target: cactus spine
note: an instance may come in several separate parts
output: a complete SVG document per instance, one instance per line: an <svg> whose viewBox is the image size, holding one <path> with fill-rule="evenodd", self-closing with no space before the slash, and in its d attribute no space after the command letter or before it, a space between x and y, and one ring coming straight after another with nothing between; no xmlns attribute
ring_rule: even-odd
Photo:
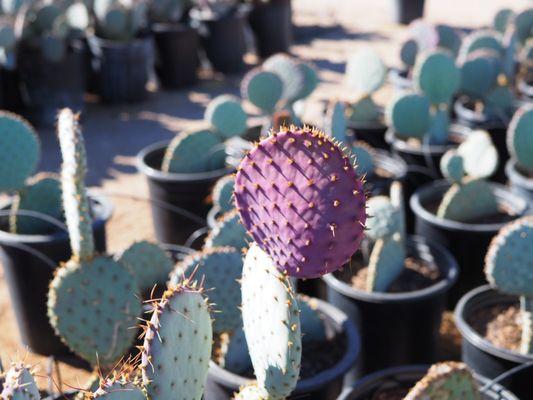
<svg viewBox="0 0 533 400"><path fill-rule="evenodd" d="M0 395L2 400L40 400L41 397L33 376L28 366L26 366L22 363L13 363L9 370L5 373L3 385L3 389Z"/></svg>

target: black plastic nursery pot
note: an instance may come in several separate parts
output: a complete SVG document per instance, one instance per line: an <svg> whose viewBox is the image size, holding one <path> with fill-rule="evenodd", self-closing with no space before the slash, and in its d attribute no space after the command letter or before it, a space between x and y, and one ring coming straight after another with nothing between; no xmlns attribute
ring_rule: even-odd
<svg viewBox="0 0 533 400"><path fill-rule="evenodd" d="M286 399L291 400L304 398L326 400L335 400L342 390L345 375L356 363L360 350L360 338L354 322L342 311L324 301L316 300L317 308L325 323L328 338L334 338L342 334L345 338L346 349L341 360L329 369L324 370L315 376L298 381L295 391ZM228 400L243 386L253 381L230 372L219 366L211 360L207 385L210 390L206 391L205 398L211 400Z"/></svg>
<svg viewBox="0 0 533 400"><path fill-rule="evenodd" d="M528 210L528 204L525 198L510 191L507 187L497 184L491 184L501 210L510 215L509 221L498 223L465 223L448 220L437 217L434 210L439 204L450 185L447 181L436 181L420 188L410 199L410 207L415 215L415 230L416 234L434 242L439 243L450 251L457 261L461 269L460 277L457 283L452 289L449 296L449 304L453 307L462 295L468 291L486 282L483 270L485 257L490 241L506 223L525 214Z"/></svg>
<svg viewBox="0 0 533 400"><path fill-rule="evenodd" d="M163 88L180 88L193 85L198 80L197 71L199 67L199 55L200 39L196 30L187 24L179 23L157 23L152 26L152 31L154 39L156 53L155 62L155 70L159 79L160 83Z"/></svg>
<svg viewBox="0 0 533 400"><path fill-rule="evenodd" d="M240 9L218 18L202 19L201 22L205 28L201 41L204 50L207 58L215 71L221 72L227 74L237 73L241 72L245 69L244 56L247 50L245 35L246 17L246 12Z"/></svg>
<svg viewBox="0 0 533 400"><path fill-rule="evenodd" d="M519 299L515 296L511 296L499 293L488 285L484 285L469 292L458 302L455 312L455 322L462 336L462 359L471 369L477 373L492 379L496 378L509 371L509 376L499 382L521 399L531 399L533 376L533 354L526 355L513 351L497 347L480 335L469 323L471 317L484 308L494 306L518 305ZM525 367L514 373L510 370L521 366Z"/></svg>
<svg viewBox="0 0 533 400"><path fill-rule="evenodd" d="M431 363L435 361L437 353L437 343L442 313L445 309L447 293L456 281L459 274L457 263L446 249L422 238L412 237L407 240L408 255L425 261L440 271L440 279L433 285L421 290L403 293L370 293L353 288L349 282L352 273L348 265L344 270L323 277L328 287L328 301L343 311L354 321L361 331L362 351L357 370L359 377L387 367L417 363Z"/></svg>
<svg viewBox="0 0 533 400"><path fill-rule="evenodd" d="M1 93L0 98L1 104L1 108L9 111L21 114L23 111L23 104L20 87L20 81L18 69L11 70L1 67L0 68Z"/></svg>
<svg viewBox="0 0 533 400"><path fill-rule="evenodd" d="M348 120L348 128L351 132L355 140L359 140L363 141L367 143L371 146L376 149L389 150L390 146L385 139L385 134L387 130L387 126L383 123L379 121L371 122L367 123L352 121Z"/></svg>
<svg viewBox="0 0 533 400"><path fill-rule="evenodd" d="M97 93L105 103L128 103L139 102L147 98L148 92L146 87L149 76L149 70L153 62L153 47L152 38L148 36L124 42L107 40L93 36L88 39L92 57L92 64L96 79Z"/></svg>
<svg viewBox="0 0 533 400"><path fill-rule="evenodd" d="M249 24L254 34L258 55L262 58L266 58L277 53L288 53L292 42L292 13L291 0L271 0L266 2L260 1L255 1L252 5L248 18Z"/></svg>
<svg viewBox="0 0 533 400"><path fill-rule="evenodd" d="M152 215L156 238L160 243L185 244L190 235L199 229L205 226L205 219L210 207L206 200L210 193L213 186L220 177L232 172L229 168L220 169L207 172L186 174L176 173L169 173L161 171L161 166L165 150L169 142L159 142L144 148L137 156L137 168L147 179L150 196Z"/></svg>
<svg viewBox="0 0 533 400"><path fill-rule="evenodd" d="M531 203L533 204L533 177L529 177L518 168L516 162L511 158L507 163L505 167L505 171L508 181L510 188L515 192L521 195L528 197Z"/></svg>
<svg viewBox="0 0 533 400"><path fill-rule="evenodd" d="M390 0L392 9L392 21L401 24L408 24L414 20L423 17L424 11L424 6L425 0Z"/></svg>
<svg viewBox="0 0 533 400"><path fill-rule="evenodd" d="M51 281L55 270L54 266L69 259L71 255L71 251L68 232L63 230L58 230L42 235L21 235L8 233L7 224L8 216L2 216L0 220L0 260L3 266L22 342L26 346L34 352L42 355L53 356L62 361L85 366L85 362L74 356L55 334L48 320L46 307L49 281ZM93 229L95 241L95 246L98 252L106 252L106 237L105 226L112 213L112 204L105 198L91 193L90 197L93 216ZM1 209L7 211L12 203L6 201Z"/></svg>
<svg viewBox="0 0 533 400"><path fill-rule="evenodd" d="M21 45L17 57L20 94L24 108L22 113L35 125L49 128L55 126L58 110L67 107L77 111L82 111L84 107L84 96L86 83L85 60L86 49L79 40L71 44L62 60L57 62L51 62L42 55L40 48L30 45Z"/></svg>
<svg viewBox="0 0 533 400"><path fill-rule="evenodd" d="M426 374L429 367L422 365L412 365L389 368L376 372L365 377L356 383L353 387L345 389L337 400L372 400L377 398L381 393L393 390L397 388L407 390L412 387ZM518 397L501 386L497 383L489 385L487 389L482 391L481 399L486 400L518 400ZM474 375L481 389L489 384L489 380L483 376Z"/></svg>

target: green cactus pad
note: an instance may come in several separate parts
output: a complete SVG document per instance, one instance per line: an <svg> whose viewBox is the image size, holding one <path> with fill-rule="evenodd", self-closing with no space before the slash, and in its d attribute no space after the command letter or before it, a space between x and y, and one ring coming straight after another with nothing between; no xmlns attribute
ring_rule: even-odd
<svg viewBox="0 0 533 400"><path fill-rule="evenodd" d="M455 56L458 52L460 48L462 40L456 30L452 27L447 25L440 24L435 27L439 36L438 47L449 51Z"/></svg>
<svg viewBox="0 0 533 400"><path fill-rule="evenodd" d="M496 86L488 95L485 100L485 107L488 111L486 112L492 112L497 115L511 115L514 110L516 101L515 96L511 87L507 86Z"/></svg>
<svg viewBox="0 0 533 400"><path fill-rule="evenodd" d="M445 219L465 223L474 222L478 219L493 215L498 213L498 202L489 183L482 179L477 180L470 180L463 183L465 184L453 184L445 194L437 211L437 217Z"/></svg>
<svg viewBox="0 0 533 400"><path fill-rule="evenodd" d="M4 111L0 111L0 158L2 161L0 164L0 192L16 190L24 186L26 179L35 172L40 156L40 143L34 130L29 123L17 115Z"/></svg>
<svg viewBox="0 0 533 400"><path fill-rule="evenodd" d="M62 198L61 183L58 176L51 174L39 174L29 181L26 186L18 192L13 201L10 218L10 232L20 234L40 234L52 231L57 228L49 222L32 216L26 216L18 214L19 211L31 211L43 214L60 221L63 220Z"/></svg>
<svg viewBox="0 0 533 400"><path fill-rule="evenodd" d="M220 217L217 221L215 225L211 230L206 238L205 244L205 248L212 248L216 247L229 246L239 250L249 247L248 246L249 237L245 228L241 221L237 210L233 209Z"/></svg>
<svg viewBox="0 0 533 400"><path fill-rule="evenodd" d="M495 171L499 162L497 150L493 144L490 136L486 131L478 130L469 133L465 141L458 146L457 150L457 154L463 158L463 162L465 173L471 178L477 179L490 177Z"/></svg>
<svg viewBox="0 0 533 400"><path fill-rule="evenodd" d="M294 390L299 376L302 346L299 314L297 301L288 278L280 274L270 257L253 242L247 253L243 269L242 284L242 313L244 329L255 374L260 388L265 389L272 398L285 398Z"/></svg>
<svg viewBox="0 0 533 400"><path fill-rule="evenodd" d="M348 112L348 117L351 121L356 122L370 122L379 120L380 116L380 112L378 106L374 102L371 97L367 96L361 98L357 101L350 105Z"/></svg>
<svg viewBox="0 0 533 400"><path fill-rule="evenodd" d="M360 141L356 141L351 148L351 153L355 158L356 169L359 175L373 175L375 167L374 158L374 150L366 142Z"/></svg>
<svg viewBox="0 0 533 400"><path fill-rule="evenodd" d="M478 99L484 98L496 85L498 76L500 72L500 60L496 52L490 51L482 50L471 53L468 57L460 66L461 76L461 80L460 91L469 96Z"/></svg>
<svg viewBox="0 0 533 400"><path fill-rule="evenodd" d="M444 51L433 51L418 58L413 71L413 78L416 88L426 95L432 104L448 104L452 97L459 87L461 78L460 70L455 65L455 60L451 55Z"/></svg>
<svg viewBox="0 0 533 400"><path fill-rule="evenodd" d="M93 373L86 382L83 386L83 388L79 393L78 392L74 398L74 400L87 400L92 394L94 392L100 387L100 382L101 380L99 374L95 373Z"/></svg>
<svg viewBox="0 0 533 400"><path fill-rule="evenodd" d="M294 102L304 90L306 77L296 60L284 54L277 54L267 59L263 64L263 70L274 73L280 78L283 83L283 89L282 98L288 102Z"/></svg>
<svg viewBox="0 0 533 400"><path fill-rule="evenodd" d="M511 156L515 159L518 166L528 172L533 172L533 106L528 105L524 105L514 115L509 125L507 135L507 147Z"/></svg>
<svg viewBox="0 0 533 400"><path fill-rule="evenodd" d="M221 366L230 372L241 375L252 368L252 365L244 332L241 327L232 333L226 348L223 351Z"/></svg>
<svg viewBox="0 0 533 400"><path fill-rule="evenodd" d="M502 34L504 34L510 22L511 23L515 16L514 12L510 8L505 8L498 11L495 15L493 21L493 26L495 30Z"/></svg>
<svg viewBox="0 0 533 400"><path fill-rule="evenodd" d="M243 263L240 251L230 247L216 247L192 254L178 264L170 277L170 284L175 285L182 281L184 276L188 276L196 271L196 277L204 281L204 285L208 290L207 295L217 313L213 315L214 321L213 329L216 333L231 332L242 326L241 314L239 310L241 302L241 295L238 282L242 274Z"/></svg>
<svg viewBox="0 0 533 400"><path fill-rule="evenodd" d="M252 384L242 387L240 390L233 398L233 400L276 400L269 396L265 389L261 388L256 384Z"/></svg>
<svg viewBox="0 0 533 400"><path fill-rule="evenodd" d="M415 39L409 39L402 44L400 51L400 57L402 61L406 67L410 68L415 65L416 59L418 52L418 45Z"/></svg>
<svg viewBox="0 0 533 400"><path fill-rule="evenodd" d="M122 253L118 261L129 269L136 281L138 287L141 293L151 290L155 285L164 287L170 273L173 269L174 265L173 261L167 252L158 245L147 241L140 241L134 243Z"/></svg>
<svg viewBox="0 0 533 400"><path fill-rule="evenodd" d="M517 14L514 20L514 24L517 36L521 43L526 43L527 39L531 37L531 33L533 30L533 8L529 7Z"/></svg>
<svg viewBox="0 0 533 400"><path fill-rule="evenodd" d="M78 262L72 259L57 269L48 294L48 315L52 326L68 347L93 365L98 364L105 367L113 366L131 347L137 334L134 328L141 313L141 302L137 296L135 279L126 267L108 257L101 256L88 261Z"/></svg>
<svg viewBox="0 0 533 400"><path fill-rule="evenodd" d="M433 365L423 379L418 382L408 393L404 400L423 400L432 399L461 400L481 400L482 396L479 390L475 379L465 364L456 362L446 362Z"/></svg>
<svg viewBox="0 0 533 400"><path fill-rule="evenodd" d="M146 400L146 396L142 388L138 385L134 383L123 380L114 380L112 381L104 381L100 386L93 394L92 399L108 400Z"/></svg>
<svg viewBox="0 0 533 400"><path fill-rule="evenodd" d="M384 64L379 55L375 50L369 47L365 47L358 50L356 53L349 57L346 67L345 80L347 87L351 90L361 95L368 95L378 90L383 84L387 75L387 68Z"/></svg>
<svg viewBox="0 0 533 400"><path fill-rule="evenodd" d="M40 400L41 398L37 385L31 372L28 367L21 363L13 363L9 370L5 373L4 380L3 389L0 396L3 400Z"/></svg>
<svg viewBox="0 0 533 400"><path fill-rule="evenodd" d="M448 142L449 133L451 121L450 120L450 116L447 107L442 108L432 109L430 112L430 116L431 120L430 127L428 132L429 138L429 143L433 145L446 145Z"/></svg>
<svg viewBox="0 0 533 400"><path fill-rule="evenodd" d="M6 49L12 49L16 44L16 39L13 24L9 21L4 20L0 20L0 47Z"/></svg>
<svg viewBox="0 0 533 400"><path fill-rule="evenodd" d="M458 57L461 60L465 60L469 55L477 50L491 50L497 52L499 55L503 54L502 35L498 32L490 30L478 30L471 33L464 38Z"/></svg>
<svg viewBox="0 0 533 400"><path fill-rule="evenodd" d="M340 145L344 146L348 145L348 142L346 134L347 127L346 118L346 108L343 102L338 101L333 103L332 103L327 113L326 120L326 133L330 136L337 141L341 143Z"/></svg>
<svg viewBox="0 0 533 400"><path fill-rule="evenodd" d="M142 350L142 357L141 368L145 387L148 397L153 400L170 400L178 398L189 400L202 400L211 354L213 336L210 315L207 303L202 291L193 286L181 285L170 289L165 293L162 300L154 306L154 311L145 332L145 338Z"/></svg>
<svg viewBox="0 0 533 400"><path fill-rule="evenodd" d="M430 124L430 102L426 96L415 94L406 94L396 99L391 105L388 113L388 117L397 135L401 137L412 137L422 139L428 131Z"/></svg>
<svg viewBox="0 0 533 400"><path fill-rule="evenodd" d="M42 4L37 4L38 8L36 9L34 25L39 32L43 32L52 30L56 21L62 14L62 10L60 6L52 3L40 3Z"/></svg>
<svg viewBox="0 0 533 400"><path fill-rule="evenodd" d="M367 200L367 213L369 217L366 223L366 237L374 241L391 236L400 231L402 221L401 220L401 214L391 202L389 198L385 196L375 196Z"/></svg>
<svg viewBox="0 0 533 400"><path fill-rule="evenodd" d="M204 117L206 121L208 121L215 131L225 138L242 135L247 130L247 116L241 105L240 99L231 95L222 95L213 99L207 106Z"/></svg>
<svg viewBox="0 0 533 400"><path fill-rule="evenodd" d="M444 177L450 180L455 183L460 183L463 178L465 174L463 159L460 155L458 155L456 149L451 149L446 152L441 159L440 164L440 169Z"/></svg>
<svg viewBox="0 0 533 400"><path fill-rule="evenodd" d="M202 130L184 131L175 137L170 143L166 150L162 164L162 171L174 173L200 173L224 168L225 164L225 154L222 142L211 130L204 129Z"/></svg>
<svg viewBox="0 0 533 400"><path fill-rule="evenodd" d="M317 70L312 64L305 62L299 62L298 65L300 70L303 75L304 79L304 83L296 99L298 100L303 99L307 97L315 90L319 83L319 79Z"/></svg>
<svg viewBox="0 0 533 400"><path fill-rule="evenodd" d="M283 83L279 76L274 73L259 69L255 69L246 74L241 84L241 92L242 96L264 112L270 114L275 110L276 106L280 100L283 93Z"/></svg>
<svg viewBox="0 0 533 400"><path fill-rule="evenodd" d="M233 197L235 177L232 175L226 175L218 180L214 186L212 192L213 205L219 208L221 212L226 213L234 208L234 202Z"/></svg>
<svg viewBox="0 0 533 400"><path fill-rule="evenodd" d="M321 317L317 309L316 299L311 298L300 293L297 298L300 309L300 316L302 336L302 340L303 344L312 343L323 342L327 339L324 321Z"/></svg>
<svg viewBox="0 0 533 400"><path fill-rule="evenodd" d="M393 281L400 275L404 268L406 253L404 242L396 234L395 236L377 240L373 246L368 265L368 272L366 286L367 292L386 292Z"/></svg>

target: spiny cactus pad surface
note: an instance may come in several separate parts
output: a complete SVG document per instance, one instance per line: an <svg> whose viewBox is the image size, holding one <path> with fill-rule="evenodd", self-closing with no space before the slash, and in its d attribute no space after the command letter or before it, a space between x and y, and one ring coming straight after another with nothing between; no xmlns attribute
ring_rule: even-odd
<svg viewBox="0 0 533 400"><path fill-rule="evenodd" d="M533 106L524 105L514 115L508 128L507 139L507 147L512 157L516 160L517 164L528 172L533 172Z"/></svg>
<svg viewBox="0 0 533 400"><path fill-rule="evenodd" d="M288 278L278 271L273 261L255 242L250 248L245 258L242 280L242 296L243 300L242 313L245 333L254 370L259 387L265 389L271 397L275 399L287 397L295 388L299 376L302 348L299 310L297 301Z"/></svg>
<svg viewBox="0 0 533 400"><path fill-rule="evenodd" d="M233 175L226 175L218 180L213 188L212 193L213 205L219 208L221 212L225 213L229 211L234 208L233 193L234 189L234 185L235 179Z"/></svg>
<svg viewBox="0 0 533 400"><path fill-rule="evenodd" d="M374 149L365 142L361 141L356 141L351 148L351 153L355 156L356 162L356 169L357 173L363 176L367 176L372 174L375 169L374 154Z"/></svg>
<svg viewBox="0 0 533 400"><path fill-rule="evenodd" d="M208 121L215 131L225 138L242 135L246 131L247 125L247 116L241 105L240 99L232 95L221 95L212 100L208 105L205 112L205 120Z"/></svg>
<svg viewBox="0 0 533 400"><path fill-rule="evenodd" d="M182 284L167 291L160 302L156 304L150 321L146 327L141 366L144 384L149 398L153 400L175 400L178 393L180 399L189 400L201 400L208 371L213 338L210 313L202 291L194 286Z"/></svg>
<svg viewBox="0 0 533 400"><path fill-rule="evenodd" d="M241 222L239 214L235 209L224 214L217 220L215 226L210 231L206 238L205 245L206 248L211 248L225 246L229 246L240 250L248 247L249 237L245 228Z"/></svg>
<svg viewBox="0 0 533 400"><path fill-rule="evenodd" d="M275 400L270 397L266 391L255 384L251 384L243 387L240 390L233 398L233 400Z"/></svg>
<svg viewBox="0 0 533 400"><path fill-rule="evenodd" d="M236 177L235 193L236 203L244 224L258 245L270 255L279 269L294 277L315 278L338 269L347 262L359 247L366 219L364 194L362 184L350 160L327 136L320 132L291 127L264 139L243 159Z"/></svg>
<svg viewBox="0 0 533 400"><path fill-rule="evenodd" d="M146 395L140 385L124 380L115 380L111 381L104 381L100 386L93 394L92 398L102 400L146 400Z"/></svg>
<svg viewBox="0 0 533 400"><path fill-rule="evenodd" d="M272 72L262 70L257 68L246 74L241 84L241 92L242 96L264 112L269 114L274 111L283 94L283 82L278 75Z"/></svg>
<svg viewBox="0 0 533 400"><path fill-rule="evenodd" d="M39 400L41 399L38 388L29 367L21 363L14 363L5 374L3 389L0 395L2 400Z"/></svg>
<svg viewBox="0 0 533 400"><path fill-rule="evenodd" d="M367 226L366 237L372 240L377 240L380 238L391 236L395 233L401 231L402 221L402 214L391 202L387 196L374 196L367 201L367 209L368 219L366 225Z"/></svg>

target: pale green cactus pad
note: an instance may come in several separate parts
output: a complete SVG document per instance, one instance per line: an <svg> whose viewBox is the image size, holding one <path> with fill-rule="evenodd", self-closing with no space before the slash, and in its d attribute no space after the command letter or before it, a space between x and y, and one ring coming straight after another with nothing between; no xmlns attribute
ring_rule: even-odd
<svg viewBox="0 0 533 400"><path fill-rule="evenodd" d="M495 171L498 165L499 161L497 150L493 144L490 135L485 131L477 130L469 133L465 141L458 146L457 150L457 154L463 158L464 172L471 178L477 179L490 177Z"/></svg>
<svg viewBox="0 0 533 400"><path fill-rule="evenodd" d="M128 268L136 280L137 286L141 293L151 290L155 285L164 287L170 273L174 267L174 262L168 253L156 243L151 243L147 241L140 241L134 243L123 252L118 260L122 264Z"/></svg>
<svg viewBox="0 0 533 400"><path fill-rule="evenodd" d="M212 195L213 205L219 209L223 213L230 211L234 208L234 200L233 196L234 190L234 183L235 179L234 175L226 175L218 180L214 186L212 191Z"/></svg>
<svg viewBox="0 0 533 400"><path fill-rule="evenodd" d="M387 69L378 53L373 49L369 47L365 47L360 49L354 54L349 57L346 67L345 80L347 87L360 95L369 95L379 89L383 84L387 75Z"/></svg>
<svg viewBox="0 0 533 400"><path fill-rule="evenodd" d="M340 142L342 147L348 145L348 142L346 134L347 127L346 118L346 108L343 102L339 101L332 103L328 110L326 117L326 133L331 136L335 140Z"/></svg>
<svg viewBox="0 0 533 400"><path fill-rule="evenodd" d="M93 394L92 398L102 400L146 400L146 396L141 386L135 383L124 380L112 380L103 382L97 390Z"/></svg>
<svg viewBox="0 0 533 400"><path fill-rule="evenodd" d="M280 78L283 83L283 88L282 99L290 103L296 101L304 90L306 78L300 66L296 60L284 54L277 54L267 59L263 64L263 70L276 74Z"/></svg>
<svg viewBox="0 0 533 400"><path fill-rule="evenodd" d="M369 260L366 286L367 292L386 292L391 284L401 273L404 269L406 253L405 245L399 235L376 240L374 244Z"/></svg>
<svg viewBox="0 0 533 400"><path fill-rule="evenodd" d="M248 243L250 239L244 226L241 221L238 211L234 209L222 215L217 221L215 225L211 230L206 238L205 244L205 248L211 248L225 246L229 246L240 250L248 247Z"/></svg>
<svg viewBox="0 0 533 400"><path fill-rule="evenodd" d="M378 120L380 117L380 112L375 102L368 96L364 96L351 105L348 114L349 119L354 122L369 122Z"/></svg>
<svg viewBox="0 0 533 400"><path fill-rule="evenodd" d="M362 176L367 175L367 176L373 174L375 169L374 154L375 154L374 149L365 142L361 141L356 141L351 148L351 153L355 158L355 163L357 172Z"/></svg>
<svg viewBox="0 0 533 400"><path fill-rule="evenodd" d="M194 285L183 284L177 287L170 288L164 295L161 301L155 304L150 323L146 325L145 337L143 346L141 367L144 385L149 399L154 400L174 400L178 394L180 399L189 400L202 400L211 354L213 337L210 313L206 300L201 289L197 289Z"/></svg>
<svg viewBox="0 0 533 400"><path fill-rule="evenodd" d="M505 8L498 11L495 15L493 21L493 25L494 29L502 34L504 34L508 26L512 21L516 14L510 8Z"/></svg>
<svg viewBox="0 0 533 400"><path fill-rule="evenodd" d="M481 218L492 215L497 214L499 210L498 206L498 202L489 183L482 179L468 180L461 184L455 183L450 188L445 194L437 211L437 216L441 218L459 222L469 223Z"/></svg>
<svg viewBox="0 0 533 400"><path fill-rule="evenodd" d="M0 192L16 190L24 186L26 179L35 172L40 156L40 143L34 130L29 123L17 115L4 111L0 111L0 158L2 161L0 164Z"/></svg>
<svg viewBox="0 0 533 400"><path fill-rule="evenodd" d="M430 102L426 96L415 94L406 94L395 99L388 110L388 117L397 135L401 137L410 137L422 139L428 131L430 124L430 116L429 112L430 106Z"/></svg>
<svg viewBox="0 0 533 400"><path fill-rule="evenodd" d="M172 140L166 150L162 164L162 171L174 173L197 173L215 170L224 168L225 164L225 152L221 139L211 131L206 129L201 130L187 131L182 132Z"/></svg>
<svg viewBox="0 0 533 400"><path fill-rule="evenodd" d="M245 75L245 76L241 84L241 92L242 96L264 112L270 114L275 110L276 106L280 100L283 93L283 83L279 76L274 73L256 68Z"/></svg>
<svg viewBox="0 0 533 400"><path fill-rule="evenodd" d="M204 118L218 134L225 138L229 138L242 135L247 130L247 116L241 104L240 99L235 96L229 95L222 95L213 99L206 108Z"/></svg>
<svg viewBox="0 0 533 400"><path fill-rule="evenodd" d="M256 384L253 384L242 387L240 390L233 398L233 400L274 400L276 399L269 396L265 389L261 388Z"/></svg>
<svg viewBox="0 0 533 400"><path fill-rule="evenodd" d="M208 290L206 294L217 312L213 315L214 321L213 328L216 333L231 332L242 326L241 314L239 310L241 303L241 294L239 288L239 281L242 275L243 263L241 252L232 247L216 247L193 253L178 264L170 277L170 285L176 285L182 281L184 276L188 276L195 272L195 276L204 283L204 287Z"/></svg>
<svg viewBox="0 0 533 400"><path fill-rule="evenodd" d="M22 363L13 363L9 369L5 374L3 389L0 395L2 400L40 400L41 398L38 388L29 366L27 366Z"/></svg>
<svg viewBox="0 0 533 400"><path fill-rule="evenodd" d="M10 219L10 232L20 234L41 234L57 230L56 226L45 220L32 216L18 215L19 211L27 211L36 212L50 217L58 221L63 221L63 217L62 196L61 183L58 176L53 174L39 174L30 180L26 186L17 192L12 205Z"/></svg>
<svg viewBox="0 0 533 400"><path fill-rule="evenodd" d="M448 104L452 97L459 87L461 78L460 71L455 65L455 60L450 54L444 51L431 51L418 58L413 71L413 78L416 88L427 96L432 104Z"/></svg>
<svg viewBox="0 0 533 400"><path fill-rule="evenodd" d="M243 301L242 310L244 329L255 374L260 388L265 389L269 396L275 399L287 397L295 388L298 380L300 368L302 347L299 310L296 298L288 278L280 274L270 257L253 242L247 254L244 265L241 288Z"/></svg>
<svg viewBox="0 0 533 400"><path fill-rule="evenodd" d="M136 280L126 267L110 258L101 256L89 261L78 262L72 259L57 269L48 294L48 315L52 326L68 347L93 365L99 364L104 367L113 366L133 345L137 332L134 328L137 324L137 318L141 316L141 302L136 292Z"/></svg>
<svg viewBox="0 0 533 400"><path fill-rule="evenodd" d="M498 115L498 114L511 115L514 109L516 100L513 91L514 89L507 86L501 86L497 85L499 86L494 87L488 95L485 100L485 107L488 111Z"/></svg>
<svg viewBox="0 0 533 400"><path fill-rule="evenodd" d="M404 400L481 400L482 396L479 390L475 379L465 364L456 362L437 363L431 367L428 372L409 392Z"/></svg>
<svg viewBox="0 0 533 400"><path fill-rule="evenodd" d="M451 149L446 152L441 159L440 164L440 168L442 173L444 177L450 180L455 183L460 183L463 178L465 174L463 159L460 155L458 155L456 149Z"/></svg>
<svg viewBox="0 0 533 400"><path fill-rule="evenodd" d="M511 155L516 161L521 168L528 172L533 172L533 106L528 105L524 105L514 115L509 125L507 135L507 147Z"/></svg>
<svg viewBox="0 0 533 400"><path fill-rule="evenodd" d="M402 220L402 214L391 202L389 198L385 196L376 196L367 200L367 214L369 217L366 222L366 237L374 241L383 238L391 236L398 232L401 232Z"/></svg>

